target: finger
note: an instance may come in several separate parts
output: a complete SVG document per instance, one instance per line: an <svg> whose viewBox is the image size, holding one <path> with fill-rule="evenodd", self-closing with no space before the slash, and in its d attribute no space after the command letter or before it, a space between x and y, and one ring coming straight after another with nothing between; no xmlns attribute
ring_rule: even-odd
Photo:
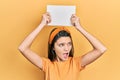
<svg viewBox="0 0 120 80"><path fill-rule="evenodd" d="M74 14L72 14L72 17L78 17Z"/></svg>
<svg viewBox="0 0 120 80"><path fill-rule="evenodd" d="M51 22L51 19L47 19L46 22L47 24Z"/></svg>
<svg viewBox="0 0 120 80"><path fill-rule="evenodd" d="M52 21L51 16L49 20L50 20L50 23Z"/></svg>
<svg viewBox="0 0 120 80"><path fill-rule="evenodd" d="M49 20L46 20L46 24L50 23L49 22Z"/></svg>
<svg viewBox="0 0 120 80"><path fill-rule="evenodd" d="M72 14L72 16L75 16L75 14Z"/></svg>
<svg viewBox="0 0 120 80"><path fill-rule="evenodd" d="M71 19L72 21L75 17L73 14L71 17Z"/></svg>
<svg viewBox="0 0 120 80"><path fill-rule="evenodd" d="M50 13L48 12L45 14L50 17L51 17Z"/></svg>

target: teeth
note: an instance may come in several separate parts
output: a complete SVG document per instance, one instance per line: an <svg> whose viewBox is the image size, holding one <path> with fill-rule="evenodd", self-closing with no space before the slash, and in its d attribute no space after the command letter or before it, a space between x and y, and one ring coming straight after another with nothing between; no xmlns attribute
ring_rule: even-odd
<svg viewBox="0 0 120 80"><path fill-rule="evenodd" d="M69 53L65 53L63 54L67 54Z"/></svg>

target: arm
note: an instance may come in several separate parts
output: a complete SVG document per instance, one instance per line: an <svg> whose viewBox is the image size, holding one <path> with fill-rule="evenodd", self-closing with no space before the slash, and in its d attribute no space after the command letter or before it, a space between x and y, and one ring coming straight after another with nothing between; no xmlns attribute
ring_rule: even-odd
<svg viewBox="0 0 120 80"><path fill-rule="evenodd" d="M20 45L19 47L19 51L31 62L35 65L40 68L42 68L42 61L40 56L39 56L34 52L30 49L31 46L34 40L37 36L44 26L48 24L51 20L49 13L45 13L47 14L43 14L42 20L39 26L28 35Z"/></svg>
<svg viewBox="0 0 120 80"><path fill-rule="evenodd" d="M89 51L89 52L82 56L81 62L81 66L85 66L91 63L101 56L106 50L106 47L97 39L89 33L84 29L82 27L79 23L79 19L76 15L72 15L71 20L72 25L75 26L76 29L89 41L93 48L93 50Z"/></svg>

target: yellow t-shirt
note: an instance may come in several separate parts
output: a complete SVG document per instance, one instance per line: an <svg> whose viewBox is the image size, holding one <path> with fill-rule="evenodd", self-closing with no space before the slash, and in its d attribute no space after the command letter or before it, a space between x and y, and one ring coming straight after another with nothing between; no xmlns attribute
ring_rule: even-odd
<svg viewBox="0 0 120 80"><path fill-rule="evenodd" d="M81 57L69 57L68 60L61 62L56 62L58 61L51 62L49 59L43 58L42 59L43 66L42 69L45 73L45 80L77 80L78 78L79 73L83 68L80 63Z"/></svg>

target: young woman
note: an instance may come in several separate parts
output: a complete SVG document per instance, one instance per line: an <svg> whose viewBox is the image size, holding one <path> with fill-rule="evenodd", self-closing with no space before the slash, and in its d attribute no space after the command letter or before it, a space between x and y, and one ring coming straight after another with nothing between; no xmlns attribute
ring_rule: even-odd
<svg viewBox="0 0 120 80"><path fill-rule="evenodd" d="M43 57L38 56L37 54L30 49L32 43L36 37L45 25L46 25L51 22L51 18L49 13L44 13L46 14L43 14L42 20L39 26L29 34L21 44L19 47L20 52L30 61L39 68L45 72L45 80L77 80L78 74L85 66L91 63L101 56L106 50L106 47L98 40L89 33L81 26L79 22L79 18L75 15L72 15L71 18L71 22L74 27L83 35L85 36L85 37L90 43L93 47L93 49L87 53L83 55L78 57L74 57L73 55L74 53L74 49L71 36L70 31L64 27L58 27L52 30L52 31L49 38L48 45L48 59Z"/></svg>

